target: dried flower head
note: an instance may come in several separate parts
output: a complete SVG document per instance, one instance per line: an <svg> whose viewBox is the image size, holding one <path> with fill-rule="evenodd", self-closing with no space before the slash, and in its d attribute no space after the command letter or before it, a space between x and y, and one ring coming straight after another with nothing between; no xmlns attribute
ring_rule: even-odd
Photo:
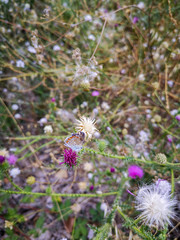
<svg viewBox="0 0 180 240"><path fill-rule="evenodd" d="M12 231L13 227L13 222L12 222L5 220L5 228L10 228Z"/></svg>
<svg viewBox="0 0 180 240"><path fill-rule="evenodd" d="M91 139L93 135L97 130L95 126L95 120L94 120L90 118L88 118L84 116L80 117L80 120L77 120L76 126L76 130L79 132L84 132L85 134L85 138L87 139Z"/></svg>
<svg viewBox="0 0 180 240"><path fill-rule="evenodd" d="M154 161L161 163L162 164L163 164L167 162L167 158L165 154L161 153L159 153L155 156Z"/></svg>
<svg viewBox="0 0 180 240"><path fill-rule="evenodd" d="M171 226L171 221L169 220L175 216L174 207L176 203L175 199L173 199L169 191L164 192L161 185L156 183L151 185L140 188L137 194L136 199L136 209L142 212L141 213L139 217L140 217L144 224L148 225L150 227L154 226L158 228L164 228L166 224L170 224Z"/></svg>

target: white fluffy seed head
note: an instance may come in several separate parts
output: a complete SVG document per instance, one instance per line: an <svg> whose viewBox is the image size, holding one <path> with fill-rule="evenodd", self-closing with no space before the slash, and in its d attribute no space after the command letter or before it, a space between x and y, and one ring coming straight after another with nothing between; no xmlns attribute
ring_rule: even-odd
<svg viewBox="0 0 180 240"><path fill-rule="evenodd" d="M94 120L90 118L88 118L84 116L82 116L79 121L78 119L76 125L76 130L79 132L84 132L85 134L86 139L91 139L93 135L97 130L95 126L95 120Z"/></svg>
<svg viewBox="0 0 180 240"><path fill-rule="evenodd" d="M158 228L164 228L166 224L167 225L171 225L171 223L170 219L174 218L175 216L174 208L176 204L176 200L172 198L172 197L169 190L165 191L162 190L163 186L162 186L161 182L158 184L153 184L149 186L144 186L140 188L137 194L136 201L136 209L142 212L141 213L139 217L140 217L144 224L148 225L150 227L154 226Z"/></svg>

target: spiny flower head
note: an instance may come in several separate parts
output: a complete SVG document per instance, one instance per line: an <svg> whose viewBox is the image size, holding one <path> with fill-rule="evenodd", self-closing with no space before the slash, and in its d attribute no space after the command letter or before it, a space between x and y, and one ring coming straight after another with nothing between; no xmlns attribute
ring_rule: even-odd
<svg viewBox="0 0 180 240"><path fill-rule="evenodd" d="M84 132L85 134L85 138L87 139L91 139L93 135L97 130L95 126L95 120L94 120L90 118L88 118L84 116L80 117L80 120L77 120L76 126L76 130L79 132Z"/></svg>
<svg viewBox="0 0 180 240"><path fill-rule="evenodd" d="M77 159L78 157L78 156L75 151L74 151L71 149L65 149L64 152L64 162L61 162L60 165L64 163L65 163L66 166L71 168L75 167L78 163Z"/></svg>
<svg viewBox="0 0 180 240"><path fill-rule="evenodd" d="M170 224L171 226L171 221L169 220L175 216L174 207L176 204L176 200L171 197L170 191L162 191L162 184L158 184L156 183L151 185L140 188L137 194L136 199L136 209L142 212L141 213L139 217L140 217L144 224L148 225L150 227L154 226L158 228L164 228L166 224Z"/></svg>

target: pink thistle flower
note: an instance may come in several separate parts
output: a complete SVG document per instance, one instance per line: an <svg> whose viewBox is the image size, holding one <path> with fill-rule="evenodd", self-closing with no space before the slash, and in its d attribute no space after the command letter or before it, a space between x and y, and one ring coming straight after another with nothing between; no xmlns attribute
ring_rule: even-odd
<svg viewBox="0 0 180 240"><path fill-rule="evenodd" d="M100 92L99 94L99 91L93 91L92 94L92 96L99 96Z"/></svg>
<svg viewBox="0 0 180 240"><path fill-rule="evenodd" d="M174 118L176 118L176 120L180 121L180 115L178 115Z"/></svg>
<svg viewBox="0 0 180 240"><path fill-rule="evenodd" d="M8 161L10 165L14 165L16 162L18 158L14 155L13 154L9 156L7 160Z"/></svg>
<svg viewBox="0 0 180 240"><path fill-rule="evenodd" d="M113 173L115 172L115 168L111 167L113 168L110 168L110 172Z"/></svg>
<svg viewBox="0 0 180 240"><path fill-rule="evenodd" d="M57 100L53 97L51 100L51 102L55 102Z"/></svg>
<svg viewBox="0 0 180 240"><path fill-rule="evenodd" d="M144 174L143 169L138 166L134 165L131 165L128 169L128 173L129 177L130 177L134 179L137 177L142 178Z"/></svg>
<svg viewBox="0 0 180 240"><path fill-rule="evenodd" d="M89 187L90 191L93 191L94 190L94 186L92 185Z"/></svg>
<svg viewBox="0 0 180 240"><path fill-rule="evenodd" d="M1 165L5 160L5 157L1 155L0 156L0 161Z"/></svg>
<svg viewBox="0 0 180 240"><path fill-rule="evenodd" d="M72 149L65 149L64 152L64 162L61 162L60 165L64 163L68 166L67 167L73 168L73 167L77 165L77 160L78 156L75 151L72 151Z"/></svg>

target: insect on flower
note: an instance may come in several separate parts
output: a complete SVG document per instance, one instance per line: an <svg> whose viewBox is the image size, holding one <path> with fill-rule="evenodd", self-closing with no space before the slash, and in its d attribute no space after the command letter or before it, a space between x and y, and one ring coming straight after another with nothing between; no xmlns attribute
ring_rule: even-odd
<svg viewBox="0 0 180 240"><path fill-rule="evenodd" d="M74 151L77 152L81 150L83 145L85 141L84 142L85 138L85 134L84 132L80 132L78 133L72 133L71 136L66 138L64 142L65 143L64 145L70 148Z"/></svg>

